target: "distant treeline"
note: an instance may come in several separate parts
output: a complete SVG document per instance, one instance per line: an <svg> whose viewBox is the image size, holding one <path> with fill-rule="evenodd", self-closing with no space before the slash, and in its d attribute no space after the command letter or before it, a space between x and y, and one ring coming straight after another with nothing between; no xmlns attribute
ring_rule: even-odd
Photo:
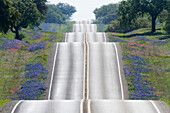
<svg viewBox="0 0 170 113"><path fill-rule="evenodd" d="M140 28L152 28L152 32L155 32L156 30L156 26L157 24L161 25L161 27L169 33L170 31L170 18L169 14L170 10L170 0L127 0L123 0L123 1L117 4L112 4L104 5L99 8L95 8L94 12L96 19L95 23L102 24L110 24L106 31L111 32L127 32Z"/></svg>
<svg viewBox="0 0 170 113"><path fill-rule="evenodd" d="M10 30L14 33L16 34L15 39L22 40L22 37L20 33L19 35L19 31L23 28L27 28L29 26L39 26L42 22L51 23L56 23L60 24L65 23L65 21L70 19L73 13L77 11L76 10L75 7L65 3L60 3L56 5L53 5L47 4L47 0L0 0L0 32L5 33L6 33Z"/></svg>
<svg viewBox="0 0 170 113"><path fill-rule="evenodd" d="M76 8L75 7L70 5L66 3L58 3L57 5L53 4L49 4L48 7L48 14L47 12L45 23L55 23L62 24L66 22L66 20L70 20L72 15L72 14L76 12Z"/></svg>

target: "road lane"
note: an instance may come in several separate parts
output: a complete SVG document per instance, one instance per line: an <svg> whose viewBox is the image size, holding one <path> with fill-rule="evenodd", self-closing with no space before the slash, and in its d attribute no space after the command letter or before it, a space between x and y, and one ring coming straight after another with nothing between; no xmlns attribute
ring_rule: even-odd
<svg viewBox="0 0 170 113"><path fill-rule="evenodd" d="M117 57L116 53L115 48L113 45L113 43L89 43L89 58L90 56L89 65L89 81L90 87L89 91L90 99L123 99L122 94L124 89L122 89L119 76L119 72L117 63ZM123 92L126 93L128 92ZM125 91L127 91L126 89Z"/></svg>
<svg viewBox="0 0 170 113"><path fill-rule="evenodd" d="M161 106L162 103L165 106L159 108L159 112L158 112L150 101L146 100L93 100L89 103L91 103L90 106L91 113L169 113L170 111L169 107L163 102L159 101L155 101L153 102L159 106Z"/></svg>
<svg viewBox="0 0 170 113"><path fill-rule="evenodd" d="M84 34L86 33L80 32L75 32L71 33L66 33L65 36L65 42L84 42Z"/></svg>
<svg viewBox="0 0 170 113"><path fill-rule="evenodd" d="M74 24L73 27L73 32L85 32L86 31L85 26L85 24Z"/></svg>
<svg viewBox="0 0 170 113"><path fill-rule="evenodd" d="M85 24L86 30L86 32L97 32L97 25L95 24Z"/></svg>
<svg viewBox="0 0 170 113"><path fill-rule="evenodd" d="M40 101L25 101L21 102L19 106L16 108L15 113L80 113L80 101L70 100L55 101L51 101L47 100L42 101L38 100Z"/></svg>
<svg viewBox="0 0 170 113"><path fill-rule="evenodd" d="M50 99L53 100L68 100L72 99L73 100L81 100L83 97L83 82L84 64L84 44L82 43L60 43L59 45L58 43L58 48L56 62L54 74L52 85L52 87Z"/></svg>
<svg viewBox="0 0 170 113"><path fill-rule="evenodd" d="M106 36L105 38L104 33L94 32L89 33L91 32L87 32L87 42L106 42Z"/></svg>

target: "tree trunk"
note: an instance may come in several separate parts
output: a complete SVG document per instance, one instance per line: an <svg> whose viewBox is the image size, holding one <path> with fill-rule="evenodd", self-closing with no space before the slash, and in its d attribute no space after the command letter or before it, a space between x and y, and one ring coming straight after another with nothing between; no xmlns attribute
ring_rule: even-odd
<svg viewBox="0 0 170 113"><path fill-rule="evenodd" d="M19 38L19 31L18 27L12 27L10 28L13 33L15 33L15 39L19 40L23 40ZM15 29L15 30L14 31L14 29Z"/></svg>
<svg viewBox="0 0 170 113"><path fill-rule="evenodd" d="M153 34L156 30L156 17L154 16L152 16L152 32Z"/></svg>
<svg viewBox="0 0 170 113"><path fill-rule="evenodd" d="M18 28L15 28L15 32L16 36L15 34L15 39L20 40L19 36L19 32Z"/></svg>

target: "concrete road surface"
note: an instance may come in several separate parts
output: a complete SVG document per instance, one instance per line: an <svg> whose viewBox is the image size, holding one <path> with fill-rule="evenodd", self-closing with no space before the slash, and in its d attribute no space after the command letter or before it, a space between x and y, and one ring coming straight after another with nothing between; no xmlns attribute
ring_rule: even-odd
<svg viewBox="0 0 170 113"><path fill-rule="evenodd" d="M112 43L89 43L89 80L90 92L89 90L90 99L121 99L128 98L128 92L126 92L127 90L125 86L123 86L122 79L121 74L119 73L120 69L118 66L119 65L120 65L118 60L117 57L119 57L114 44Z"/></svg>
<svg viewBox="0 0 170 113"><path fill-rule="evenodd" d="M86 33L87 35L87 42L107 42L106 36L105 33L93 32L88 32Z"/></svg>
<svg viewBox="0 0 170 113"><path fill-rule="evenodd" d="M53 78L50 99L55 100L72 100L76 99L80 100L82 99L83 91L83 83L84 65L84 44L82 43L59 43L57 46L57 51L56 60L53 62L56 62L55 65Z"/></svg>
<svg viewBox="0 0 170 113"><path fill-rule="evenodd" d="M170 109L168 107L164 102L158 101L152 101L134 100L90 100L88 102L87 110L88 108L87 113L170 113ZM15 109L15 113L83 113L83 109L81 101L72 100L52 101L46 100L44 101L25 101L21 102L19 106ZM154 106L156 105L157 107Z"/></svg>
<svg viewBox="0 0 170 113"><path fill-rule="evenodd" d="M74 32L70 33L65 33L64 38L63 36L63 41L66 42L84 42L87 37L87 42L107 42L106 34L105 33L93 32L84 33L82 32Z"/></svg>
<svg viewBox="0 0 170 113"><path fill-rule="evenodd" d="M43 100L45 101L25 101L21 102L19 106L16 109L14 113L80 113L80 101L71 100L53 101Z"/></svg>
<svg viewBox="0 0 170 113"><path fill-rule="evenodd" d="M97 32L97 25L93 24L74 24L73 26L73 30L71 31L76 32L85 32L83 33L88 32Z"/></svg>
<svg viewBox="0 0 170 113"><path fill-rule="evenodd" d="M71 33L65 33L65 36L62 38L64 38L64 42L84 42L85 38L85 33L81 32L75 32Z"/></svg>
<svg viewBox="0 0 170 113"><path fill-rule="evenodd" d="M145 100L147 101L141 100L92 100L90 103L90 109L91 113L170 113L170 109L169 108L164 102L158 101L149 101Z"/></svg>

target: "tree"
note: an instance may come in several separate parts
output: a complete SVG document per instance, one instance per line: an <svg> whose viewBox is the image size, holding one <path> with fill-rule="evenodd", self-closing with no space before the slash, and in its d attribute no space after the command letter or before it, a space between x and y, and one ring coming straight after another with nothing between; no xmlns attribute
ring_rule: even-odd
<svg viewBox="0 0 170 113"><path fill-rule="evenodd" d="M134 21L137 17L142 16L144 15L142 14L149 14L151 16L152 20L152 32L155 32L156 30L156 20L159 14L165 9L167 5L167 1L165 0L128 0L126 1L122 1L120 5L119 6L118 14L120 15L120 19L125 22L128 22L129 23Z"/></svg>
<svg viewBox="0 0 170 113"><path fill-rule="evenodd" d="M143 10L147 13L149 13L149 14L152 18L152 32L155 32L156 30L155 25L156 27L156 20L158 16L163 10L166 6L167 5L167 1L165 0L143 0L143 4L144 2L143 6L141 3L141 6L145 9Z"/></svg>
<svg viewBox="0 0 170 113"><path fill-rule="evenodd" d="M167 4L168 8L167 6L168 16L167 21L164 28L167 32L169 35L170 33L170 0L167 0Z"/></svg>
<svg viewBox="0 0 170 113"><path fill-rule="evenodd" d="M64 23L66 19L66 15L63 14L60 9L58 9L56 5L48 5L48 9L49 7L48 12L48 14L47 12L45 23L56 23L60 24Z"/></svg>
<svg viewBox="0 0 170 113"><path fill-rule="evenodd" d="M96 19L96 23L108 24L112 21L116 19L117 19L118 15L117 15L116 11L118 7L118 4L107 4L109 5L104 5L99 8L96 8L93 12L95 15Z"/></svg>
<svg viewBox="0 0 170 113"><path fill-rule="evenodd" d="M48 6L45 4L47 4L47 0L32 0L34 4L35 3L37 6L37 10L38 8L39 12L45 16L47 14L48 10Z"/></svg>
<svg viewBox="0 0 170 113"><path fill-rule="evenodd" d="M11 23L12 23L16 24L17 20L20 16L20 14L18 10L17 10L13 7L12 6L13 2L9 0L1 0L0 3L0 31L4 33L7 33L10 28Z"/></svg>
<svg viewBox="0 0 170 113"><path fill-rule="evenodd" d="M76 8L75 7L70 5L66 3L58 3L57 6L58 10L59 8L63 14L67 16L68 19L71 19L69 18L73 15L72 14L76 12Z"/></svg>
<svg viewBox="0 0 170 113"><path fill-rule="evenodd" d="M6 33L9 29L14 33L16 34L15 39L17 39L21 40L19 36L19 30L22 28L27 28L29 26L39 26L39 25L45 18L45 16L41 13L40 12L37 8L37 4L32 1L33 0L12 0L12 1L8 3L8 6L5 10L7 13L7 15L4 11L1 16L3 21L7 24L4 25L6 25L5 27L1 27L4 32ZM7 3L3 3L7 5ZM8 15L10 16L5 16Z"/></svg>

